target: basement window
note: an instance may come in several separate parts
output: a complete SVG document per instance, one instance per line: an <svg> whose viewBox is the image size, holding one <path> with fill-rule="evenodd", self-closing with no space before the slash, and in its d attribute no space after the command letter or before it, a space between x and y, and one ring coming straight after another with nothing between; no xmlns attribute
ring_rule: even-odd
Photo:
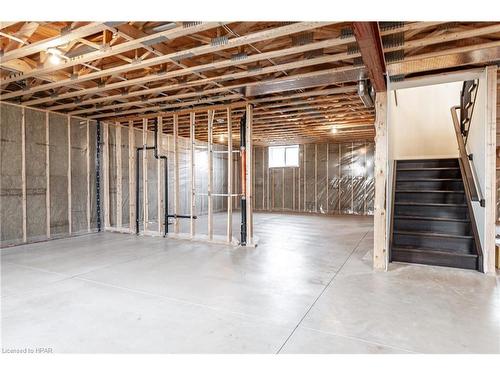
<svg viewBox="0 0 500 375"><path fill-rule="evenodd" d="M299 167L299 145L291 145L289 146L273 146L268 148L269 152L269 168L286 167Z"/></svg>

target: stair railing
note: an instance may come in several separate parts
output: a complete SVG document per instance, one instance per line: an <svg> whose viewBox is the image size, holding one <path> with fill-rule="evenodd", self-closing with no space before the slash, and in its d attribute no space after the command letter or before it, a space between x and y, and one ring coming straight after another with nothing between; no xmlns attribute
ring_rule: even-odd
<svg viewBox="0 0 500 375"><path fill-rule="evenodd" d="M477 177L474 171L472 156L467 153L466 146L462 129L461 124L459 121L457 111L462 109L460 106L454 106L451 108L451 112L458 145L460 162L462 166L464 175L464 184L467 194L471 200L479 202L482 207L484 207L484 200L481 191L480 186L477 181ZM468 135L468 127L465 139Z"/></svg>

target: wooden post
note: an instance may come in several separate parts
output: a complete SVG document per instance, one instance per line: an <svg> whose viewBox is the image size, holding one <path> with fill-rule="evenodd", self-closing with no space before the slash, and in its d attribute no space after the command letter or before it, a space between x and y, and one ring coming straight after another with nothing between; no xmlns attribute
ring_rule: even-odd
<svg viewBox="0 0 500 375"><path fill-rule="evenodd" d="M162 217L163 198L161 186L162 186L161 182L163 179L161 178L162 172L161 166L162 160L160 157L157 161L157 206L158 234L161 235L162 231ZM157 119L158 131L158 154L161 155L161 136L163 133L163 126L162 117L158 115Z"/></svg>
<svg viewBox="0 0 500 375"><path fill-rule="evenodd" d="M317 204L318 192L317 187L318 183L317 178L317 167L318 155L318 151L317 144L315 144L315 150L314 169L314 212L317 212Z"/></svg>
<svg viewBox="0 0 500 375"><path fill-rule="evenodd" d="M194 238L196 231L196 223L193 217L194 217L196 210L196 191L195 168L195 145L196 147L195 138L195 122L196 116L195 112L191 112L190 115L190 183L191 188L190 197L190 234L191 238Z"/></svg>
<svg viewBox="0 0 500 375"><path fill-rule="evenodd" d="M228 143L227 147L228 153L228 174L227 172L228 179L227 184L228 188L227 207L227 242L231 243L232 239L232 211L233 177L232 172L233 168L233 164L232 141L232 134L231 109L229 106L227 109L227 131Z"/></svg>
<svg viewBox="0 0 500 375"><path fill-rule="evenodd" d="M147 153L146 146L147 148L148 125L148 120L143 118L143 127L142 131L143 139L143 153L142 157L143 169L142 173L143 193L143 228L144 234L148 230L147 226L148 220L148 206L149 202L148 197L148 181L147 177L148 173L147 174L148 166L147 157Z"/></svg>
<svg viewBox="0 0 500 375"><path fill-rule="evenodd" d="M298 179L298 211L300 211L301 203L301 186L300 182L301 176L301 155L300 150L302 146L299 145L299 156Z"/></svg>
<svg viewBox="0 0 500 375"><path fill-rule="evenodd" d="M87 196L86 207L87 227L87 231L90 232L91 230L91 210L90 189L91 191L90 182L90 120L87 120L86 123L86 174Z"/></svg>
<svg viewBox="0 0 500 375"><path fill-rule="evenodd" d="M208 166L208 229L208 239L211 240L213 239L213 199L212 195L213 181L213 130L214 110L208 110Z"/></svg>
<svg viewBox="0 0 500 375"><path fill-rule="evenodd" d="M173 188L174 198L174 214L179 216L179 164L179 156L178 151L179 153L178 138L178 114L173 114L173 137L174 135L173 143L174 151L173 149L174 157L174 184ZM174 222L174 233L179 233L179 219L175 217Z"/></svg>
<svg viewBox="0 0 500 375"><path fill-rule="evenodd" d="M496 126L497 116L496 112L497 108L497 66L488 66L486 69L486 127L486 158L485 162L486 166L485 181L485 237L483 249L483 268L484 272L493 274L495 271L495 240L496 230L495 226L496 222Z"/></svg>
<svg viewBox="0 0 500 375"><path fill-rule="evenodd" d="M46 170L46 234L48 239L52 238L51 237L51 229L50 225L51 223L51 214L50 209L51 205L50 194L50 141L49 118L49 112L45 112L45 121L46 143L46 166L45 164Z"/></svg>
<svg viewBox="0 0 500 375"><path fill-rule="evenodd" d="M253 108L251 104L247 104L246 107L246 177L246 201L247 235L247 244L254 244L253 237L253 180L254 178L251 167L253 163L253 143L252 139L253 127Z"/></svg>
<svg viewBox="0 0 500 375"><path fill-rule="evenodd" d="M110 224L109 201L109 142L109 130L108 123L102 123L103 127L103 153L102 157L103 161L103 185L104 217L104 229L109 228Z"/></svg>
<svg viewBox="0 0 500 375"><path fill-rule="evenodd" d="M285 206L285 168L282 168L282 202L282 209L284 212Z"/></svg>
<svg viewBox="0 0 500 375"><path fill-rule="evenodd" d="M136 188L135 183L135 169L136 155L135 151L136 147L135 142L135 133L133 123L133 121L129 121L128 127L129 145L129 202L129 229L134 232L135 224L135 203L136 198L135 191Z"/></svg>
<svg viewBox="0 0 500 375"><path fill-rule="evenodd" d="M116 177L117 181L116 182L117 186L116 201L116 217L115 221L118 228L122 228L122 154L121 150L122 146L121 137L121 128L120 123L117 122L115 132L116 130L116 173Z"/></svg>
<svg viewBox="0 0 500 375"><path fill-rule="evenodd" d="M303 153L304 171L303 170L304 175L303 182L304 186L303 187L303 195L304 193L303 201L304 199L303 210L306 211L307 211L307 198L306 200L307 194L307 183L306 179L307 177L306 158L306 150L307 148L305 144L303 146L304 151Z"/></svg>
<svg viewBox="0 0 500 375"><path fill-rule="evenodd" d="M386 247L387 241L386 203L387 169L388 148L387 145L387 92L379 92L376 94L375 107L376 114L375 125L376 134L375 139L375 187L374 210L374 242L373 265L374 269L383 270L387 269L387 251Z"/></svg>
<svg viewBox="0 0 500 375"><path fill-rule="evenodd" d="M23 106L22 110L21 129L21 169L22 191L22 224L23 242L27 242L27 199L26 176L26 122L25 109Z"/></svg>
<svg viewBox="0 0 500 375"><path fill-rule="evenodd" d="M326 147L326 204L325 208L327 215L329 212L329 145L327 142Z"/></svg>
<svg viewBox="0 0 500 375"><path fill-rule="evenodd" d="M72 232L72 186L71 166L72 162L71 153L71 118L68 114L67 119L67 124L68 156L68 167L67 172L68 190L67 188L68 194L68 227L69 233L71 236Z"/></svg>

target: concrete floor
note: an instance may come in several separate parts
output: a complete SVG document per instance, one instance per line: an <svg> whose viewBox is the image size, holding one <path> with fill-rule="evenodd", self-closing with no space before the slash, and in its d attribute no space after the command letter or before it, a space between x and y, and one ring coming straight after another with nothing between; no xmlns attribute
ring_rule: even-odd
<svg viewBox="0 0 500 375"><path fill-rule="evenodd" d="M373 238L371 217L325 217L258 213L255 218L255 230L261 241L257 248L237 248L178 240L105 233L22 246L2 250L2 345L4 349L48 347L57 352L230 353L500 353L500 277L482 275L476 272L415 265L392 264L389 272L372 272L370 254Z"/></svg>

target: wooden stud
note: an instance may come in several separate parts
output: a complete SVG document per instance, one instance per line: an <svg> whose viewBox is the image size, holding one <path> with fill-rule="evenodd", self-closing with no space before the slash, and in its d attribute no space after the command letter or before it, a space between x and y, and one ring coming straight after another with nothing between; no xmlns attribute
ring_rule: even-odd
<svg viewBox="0 0 500 375"><path fill-rule="evenodd" d="M159 158L156 162L157 162L157 206L158 234L161 235L162 231L162 209L163 205L162 184L163 179L161 178L162 174L161 164L163 159ZM163 133L163 124L162 117L158 116L157 120L158 130L158 154L161 155L162 153L160 152L161 148L161 137Z"/></svg>
<svg viewBox="0 0 500 375"><path fill-rule="evenodd" d="M174 195L174 214L179 215L180 202L179 193L180 186L179 179L179 156L178 133L178 114L173 114L173 143L174 151L173 149L174 159L174 187L173 191ZM179 219L175 217L174 222L174 231L176 234L179 233Z"/></svg>
<svg viewBox="0 0 500 375"><path fill-rule="evenodd" d="M51 206L50 191L50 141L49 118L49 112L45 112L45 122L46 144L46 161L45 165L46 177L46 235L49 240L51 237L51 214L50 210Z"/></svg>
<svg viewBox="0 0 500 375"><path fill-rule="evenodd" d="M110 208L109 185L109 127L108 123L102 123L103 127L103 156L102 154L103 162L103 185L104 217L104 228L106 229L110 227Z"/></svg>
<svg viewBox="0 0 500 375"><path fill-rule="evenodd" d="M116 184L117 188L116 197L116 217L115 221L118 228L122 227L122 174L122 153L121 128L120 123L116 123L116 129L115 127L116 135L116 170Z"/></svg>
<svg viewBox="0 0 500 375"><path fill-rule="evenodd" d="M265 204L266 190L266 186L264 186L265 182L266 164L265 151L266 151L265 147L262 147L262 179L263 183L262 192L262 209L265 210Z"/></svg>
<svg viewBox="0 0 500 375"><path fill-rule="evenodd" d="M303 146L299 145L299 159L298 176L298 211L302 210L301 209L301 185L300 181L301 177L301 158L302 154L300 151L302 148L303 150Z"/></svg>
<svg viewBox="0 0 500 375"><path fill-rule="evenodd" d="M233 174L232 176L233 164L232 130L231 113L231 108L227 108L227 113L226 111L227 119L227 135L228 143L227 147L228 153L228 166L227 164L228 172L228 177L227 184L228 188L227 207L227 242L232 242L232 205L233 183Z"/></svg>
<svg viewBox="0 0 500 375"><path fill-rule="evenodd" d="M90 171L90 122L88 119L86 122L86 178L87 192L86 209L87 227L87 231L90 232L91 230L91 202L90 195L91 187L90 176L91 178Z"/></svg>
<svg viewBox="0 0 500 375"><path fill-rule="evenodd" d="M23 242L27 242L27 199L26 176L26 123L25 108L22 108L21 129L21 171L22 193L22 228Z"/></svg>
<svg viewBox="0 0 500 375"><path fill-rule="evenodd" d="M307 183L306 179L307 175L306 158L306 150L307 148L305 144L303 147L304 151L303 154L304 170L303 187L304 195L303 200L304 198L304 205L303 207L304 211L307 211L307 198L306 200L307 192Z"/></svg>
<svg viewBox="0 0 500 375"><path fill-rule="evenodd" d="M483 253L483 268L484 272L493 274L495 271L495 242L496 228L495 229L496 218L496 158L497 94L497 66L488 66L486 69L486 153L485 167L486 165L485 182L485 225Z"/></svg>
<svg viewBox="0 0 500 375"><path fill-rule="evenodd" d="M208 239L211 240L213 239L213 199L212 195L213 183L213 123L215 111L209 109L208 114L208 176L208 235Z"/></svg>
<svg viewBox="0 0 500 375"><path fill-rule="evenodd" d="M252 130L253 126L253 107L251 104L247 104L246 109L246 151L247 155L246 160L246 201L247 209L246 207L247 225L247 243L252 244L254 243L253 236L253 180L254 177L251 168L253 161L253 142L252 138L253 134Z"/></svg>
<svg viewBox="0 0 500 375"><path fill-rule="evenodd" d="M377 92L375 103L376 115L375 130L376 128L375 147L375 161L374 165L375 171L375 188L374 211L374 242L373 267L378 270L385 270L387 267L387 233L386 210L387 162L388 153L387 140L387 92Z"/></svg>
<svg viewBox="0 0 500 375"><path fill-rule="evenodd" d="M191 112L190 115L190 187L191 185L190 194L190 234L191 238L194 238L196 231L196 223L194 218L196 211L196 190L195 169L196 165L195 164L195 148L196 144L195 133L195 126L196 116L195 112Z"/></svg>
<svg viewBox="0 0 500 375"><path fill-rule="evenodd" d="M318 151L317 144L315 144L315 151L314 170L314 197L315 195L314 202L314 212L318 212L317 202L318 198L318 188L317 190L318 184L317 168L318 158Z"/></svg>
<svg viewBox="0 0 500 375"><path fill-rule="evenodd" d="M282 210L286 209L285 208L285 168L282 168Z"/></svg>
<svg viewBox="0 0 500 375"><path fill-rule="evenodd" d="M133 123L132 121L129 121L128 126L129 148L129 205L129 228L132 232L135 227L135 203L136 198L135 189L136 189L135 182L135 171L136 155L135 151L136 147L135 142L135 133Z"/></svg>
<svg viewBox="0 0 500 375"><path fill-rule="evenodd" d="M69 234L72 235L72 181L71 166L72 162L71 151L71 118L68 114L67 119L67 129L68 151L68 164L67 175L68 187L67 191L68 197L68 220Z"/></svg>
<svg viewBox="0 0 500 375"><path fill-rule="evenodd" d="M292 171L292 179L293 183L292 190L292 210L295 211L296 207L296 197L295 199L296 192L295 194L296 186L296 178L295 180L296 172L296 168L293 168Z"/></svg>
<svg viewBox="0 0 500 375"><path fill-rule="evenodd" d="M143 169L142 173L143 193L143 206L142 204L143 210L143 228L144 234L148 229L148 210L149 206L148 191L148 166L147 153L146 146L147 148L148 128L148 120L143 118L143 126L142 130L143 140L143 152L142 159Z"/></svg>
<svg viewBox="0 0 500 375"><path fill-rule="evenodd" d="M327 142L326 147L326 192L326 213L329 213L329 145Z"/></svg>

